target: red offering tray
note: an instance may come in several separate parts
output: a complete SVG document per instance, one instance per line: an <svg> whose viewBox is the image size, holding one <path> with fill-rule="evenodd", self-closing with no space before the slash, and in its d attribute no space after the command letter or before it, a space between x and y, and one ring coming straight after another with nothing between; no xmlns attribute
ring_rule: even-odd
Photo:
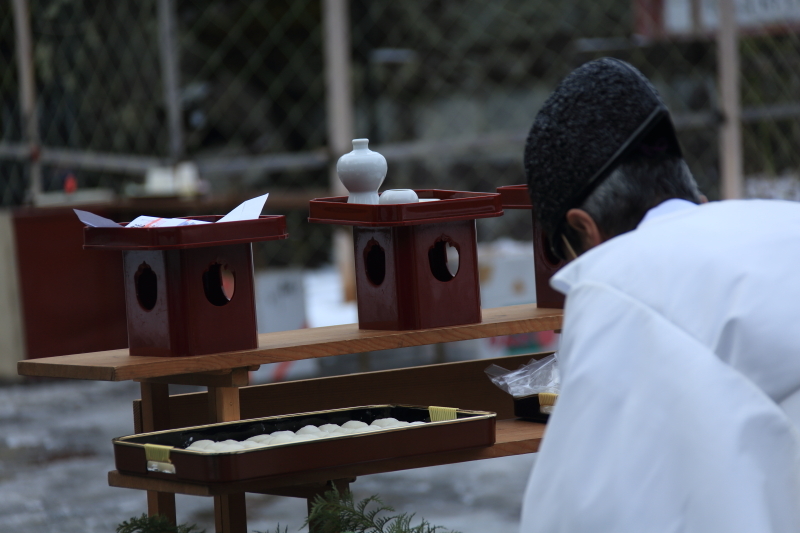
<svg viewBox="0 0 800 533"><path fill-rule="evenodd" d="M393 227L477 219L501 216L503 212L499 193L479 193L432 189L415 189L419 199L438 199L438 201L388 205L347 204L347 197L333 197L310 200L310 209L309 222L374 227Z"/></svg>
<svg viewBox="0 0 800 533"><path fill-rule="evenodd" d="M456 419L432 422L427 407L395 405L374 405L368 406L279 416L215 424L121 437L113 440L116 468L122 472L149 477L207 483L239 481L410 456L489 446L495 443L496 414L490 412L455 410ZM340 424L350 420L357 420L369 424L375 420L389 417L408 422L420 421L426 424L335 437L226 452L208 452L185 449L192 443L201 440L225 441L229 439L242 441L257 435L279 431L295 431L307 425Z"/></svg>
<svg viewBox="0 0 800 533"><path fill-rule="evenodd" d="M85 227L84 232L84 249L122 251L129 351L131 355L170 357L199 355L257 348L257 323L254 298L253 264L251 242L287 238L285 216L261 216L257 219L196 225L149 228ZM212 222L219 220L221 216L185 217Z"/></svg>
<svg viewBox="0 0 800 533"><path fill-rule="evenodd" d="M507 186L498 187L497 190L501 197L501 201L503 209L532 209L532 206L528 192L527 185L511 185Z"/></svg>
<svg viewBox="0 0 800 533"><path fill-rule="evenodd" d="M86 227L84 231L84 249L127 250L156 250L183 249L236 244L283 239L287 238L285 216L268 215L252 220L196 225L148 228L130 228ZM181 217L193 220L200 220L208 222L215 222L223 216L207 216Z"/></svg>
<svg viewBox="0 0 800 533"><path fill-rule="evenodd" d="M428 189L414 190L422 201L418 203L373 205L347 203L347 197L320 198L310 201L310 222L349 225L353 226L359 329L408 330L478 323L481 319L475 219L500 216L503 212L499 194ZM453 248L458 256L457 270L453 258Z"/></svg>
<svg viewBox="0 0 800 533"><path fill-rule="evenodd" d="M564 308L564 296L550 287L549 280L565 263L556 257L552 252L546 235L540 226L538 219L532 211L535 280L538 306L544 308ZM503 209L532 209L530 198L527 185L511 185L496 188L501 197Z"/></svg>

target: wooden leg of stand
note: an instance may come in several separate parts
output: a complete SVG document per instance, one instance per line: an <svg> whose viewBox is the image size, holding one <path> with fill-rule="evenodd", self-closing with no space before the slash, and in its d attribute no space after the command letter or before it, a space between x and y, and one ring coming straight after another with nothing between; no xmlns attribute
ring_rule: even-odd
<svg viewBox="0 0 800 533"><path fill-rule="evenodd" d="M350 479L338 479L340 480L329 481L322 487L311 492L307 497L307 507L309 515L311 514L313 504L317 496L321 495L330 490L335 486L340 494L350 491ZM309 533L316 533L319 531L319 527L313 523L309 523Z"/></svg>
<svg viewBox="0 0 800 533"><path fill-rule="evenodd" d="M247 533L245 493L214 496L216 533ZM209 409L212 420L220 422L240 420L239 387L209 387Z"/></svg>
<svg viewBox="0 0 800 533"><path fill-rule="evenodd" d="M142 428L144 432L164 430L170 428L170 423L168 405L169 390L167 384L155 384L141 382L141 390ZM148 515L152 516L160 514L166 517L172 524L176 524L175 494L147 491Z"/></svg>
<svg viewBox="0 0 800 533"><path fill-rule="evenodd" d="M217 533L247 533L245 493L240 493L214 497L215 519L216 529Z"/></svg>
<svg viewBox="0 0 800 533"><path fill-rule="evenodd" d="M163 515L174 525L176 524L176 506L175 495L171 493L165 493L153 491L147 491L148 516Z"/></svg>
<svg viewBox="0 0 800 533"><path fill-rule="evenodd" d="M211 419L216 422L225 422L239 420L240 416L239 391L239 387L208 387L209 395L209 407Z"/></svg>

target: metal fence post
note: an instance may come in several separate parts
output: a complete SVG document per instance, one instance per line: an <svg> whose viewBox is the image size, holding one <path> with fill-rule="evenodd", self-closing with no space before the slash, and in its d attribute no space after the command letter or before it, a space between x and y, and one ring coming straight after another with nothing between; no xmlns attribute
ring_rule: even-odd
<svg viewBox="0 0 800 533"><path fill-rule="evenodd" d="M352 87L351 51L349 29L349 0L323 0L324 57L325 67L327 128L328 136L328 147L331 154L329 176L330 189L333 195L343 195L348 193L336 174L336 162L341 155L351 150L351 142L354 136L354 109ZM344 285L345 300L355 300L355 274L352 233L349 229L338 229L334 232L333 247L333 255Z"/></svg>
<svg viewBox="0 0 800 533"><path fill-rule="evenodd" d="M35 75L33 59L33 46L29 6L27 0L12 0L12 6L14 14L14 23L18 71L18 79L24 138L29 150L29 184L27 201L35 205L42 191L42 187L39 138L38 117L36 107L36 96Z"/></svg>
<svg viewBox="0 0 800 533"><path fill-rule="evenodd" d="M182 124L182 110L180 88L179 55L176 22L176 13L175 0L158 0L158 24L159 50L165 106L166 106L169 135L169 155L174 164L182 157L184 148Z"/></svg>
<svg viewBox="0 0 800 533"><path fill-rule="evenodd" d="M352 87L352 75L349 27L349 0L323 0L324 46L327 118L328 143L334 165L334 171L331 175L330 183L332 192L336 194L346 194L346 190L335 175L335 163L339 156L351 150L351 143L354 133L354 111Z"/></svg>
<svg viewBox="0 0 800 533"><path fill-rule="evenodd" d="M744 192L742 158L742 144L741 121L739 44L736 14L736 6L734 0L719 0L719 25L717 37L717 52L719 97L724 120L720 129L719 146L721 194L723 199L743 198Z"/></svg>

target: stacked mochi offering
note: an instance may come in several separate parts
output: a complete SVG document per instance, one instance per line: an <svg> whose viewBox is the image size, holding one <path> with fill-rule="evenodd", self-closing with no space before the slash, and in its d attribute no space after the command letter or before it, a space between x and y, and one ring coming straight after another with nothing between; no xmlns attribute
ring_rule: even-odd
<svg viewBox="0 0 800 533"><path fill-rule="evenodd" d="M362 434L409 426L416 426L426 424L420 421L412 422L399 421L395 418L383 418L375 420L370 424L361 421L353 420L346 422L341 425L333 424L325 424L318 427L313 425L306 425L295 432L286 430L263 434L254 436L242 441L230 439L218 442L209 439L194 441L186 450L216 453L237 451L275 446L279 445L337 437Z"/></svg>

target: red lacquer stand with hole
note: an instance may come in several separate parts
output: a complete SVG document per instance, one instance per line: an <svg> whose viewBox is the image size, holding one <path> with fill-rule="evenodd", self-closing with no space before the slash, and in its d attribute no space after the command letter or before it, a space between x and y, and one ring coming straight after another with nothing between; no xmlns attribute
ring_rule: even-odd
<svg viewBox="0 0 800 533"><path fill-rule="evenodd" d="M477 193L427 189L415 191L421 201L417 203L382 205L348 204L347 197L320 198L310 201L310 222L347 225L353 226L359 329L408 330L479 323L481 318L475 219L503 215L499 194L493 193ZM455 269L453 249L457 253L459 266Z"/></svg>
<svg viewBox="0 0 800 533"><path fill-rule="evenodd" d="M543 308L564 309L564 295L554 290L549 284L550 279L565 263L556 257L551 251L548 239L533 211L527 185L511 185L497 188L497 192L501 195L503 209L531 209L533 232L534 263L537 306Z"/></svg>
<svg viewBox="0 0 800 533"><path fill-rule="evenodd" d="M257 348L257 324L255 308L251 242L286 239L285 216L262 216L254 220L198 225L152 228L84 228L84 249L123 250L123 262L129 350L131 355L148 356L189 356ZM215 223L221 216L188 217Z"/></svg>

